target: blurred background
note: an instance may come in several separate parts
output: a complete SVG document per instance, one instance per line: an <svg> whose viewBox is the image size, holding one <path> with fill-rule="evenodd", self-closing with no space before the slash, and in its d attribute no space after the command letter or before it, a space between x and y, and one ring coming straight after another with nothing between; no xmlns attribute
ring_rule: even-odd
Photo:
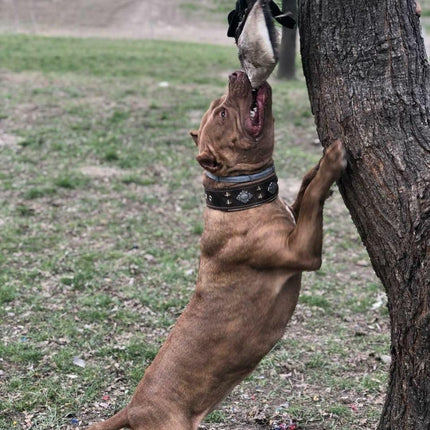
<svg viewBox="0 0 430 430"><path fill-rule="evenodd" d="M234 0L165 0L161 2L146 0L77 0L73 1L63 0L0 0L0 32L21 32L50 35L64 35L108 37L166 39L206 41L214 43L230 43L225 35L226 14L234 7ZM430 0L420 0L423 27L427 33L430 26Z"/></svg>
<svg viewBox="0 0 430 430"><path fill-rule="evenodd" d="M224 0L203 1L191 0L165 0L161 2L145 0L77 0L73 1L63 0L0 0L0 30L4 32L21 32L50 35L71 35L83 37L93 36L106 37L141 38L207 41L222 43L228 43L226 36L226 15L230 9L234 8L234 1Z"/></svg>

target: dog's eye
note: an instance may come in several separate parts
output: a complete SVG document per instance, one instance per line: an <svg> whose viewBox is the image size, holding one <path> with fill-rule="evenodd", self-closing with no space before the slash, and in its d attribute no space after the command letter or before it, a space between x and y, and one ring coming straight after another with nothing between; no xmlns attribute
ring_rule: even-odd
<svg viewBox="0 0 430 430"><path fill-rule="evenodd" d="M220 117L223 119L225 119L227 115L225 108L224 110L223 108L220 112Z"/></svg>

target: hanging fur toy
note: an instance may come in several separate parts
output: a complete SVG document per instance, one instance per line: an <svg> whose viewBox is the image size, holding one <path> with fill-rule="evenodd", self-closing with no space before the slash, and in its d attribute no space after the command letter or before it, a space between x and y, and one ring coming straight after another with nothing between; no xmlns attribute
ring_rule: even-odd
<svg viewBox="0 0 430 430"><path fill-rule="evenodd" d="M279 56L279 33L275 27L274 20L286 27L290 28L294 28L295 22L290 13L282 13L278 6L271 0L237 0L235 10L231 11L228 16L229 27L227 33L228 37L234 37L239 50L239 59L242 67L249 79L253 88L257 88L269 77L277 63Z"/></svg>

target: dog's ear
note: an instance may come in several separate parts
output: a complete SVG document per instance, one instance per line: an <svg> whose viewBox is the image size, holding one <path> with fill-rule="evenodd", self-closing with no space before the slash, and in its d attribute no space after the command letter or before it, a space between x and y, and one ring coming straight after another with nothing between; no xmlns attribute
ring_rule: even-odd
<svg viewBox="0 0 430 430"><path fill-rule="evenodd" d="M190 135L192 138L195 144L198 145L198 131L194 130L192 130L191 132L190 130Z"/></svg>

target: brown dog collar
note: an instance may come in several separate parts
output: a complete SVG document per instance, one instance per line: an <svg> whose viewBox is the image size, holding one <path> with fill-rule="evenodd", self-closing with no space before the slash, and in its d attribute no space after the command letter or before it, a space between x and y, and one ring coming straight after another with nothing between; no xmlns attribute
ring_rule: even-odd
<svg viewBox="0 0 430 430"><path fill-rule="evenodd" d="M272 201L276 199L278 195L278 179L275 173L268 177L252 183L243 183L224 189L210 189L205 187L206 204L209 208L229 212L238 211L253 208Z"/></svg>

